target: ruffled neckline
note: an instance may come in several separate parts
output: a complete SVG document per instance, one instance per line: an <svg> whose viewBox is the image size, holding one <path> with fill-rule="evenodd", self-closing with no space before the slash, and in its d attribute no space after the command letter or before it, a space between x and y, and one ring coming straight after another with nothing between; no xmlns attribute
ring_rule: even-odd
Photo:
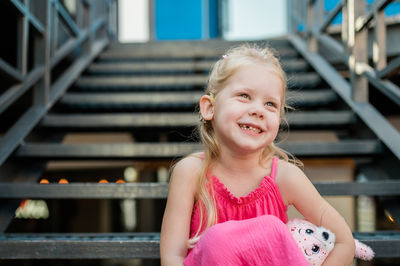
<svg viewBox="0 0 400 266"><path fill-rule="evenodd" d="M258 187L257 187L248 194L245 196L240 197L236 197L217 177L217 176L213 175L212 178L215 190L222 196L227 199L233 203L238 204L246 204L258 199L263 195L265 195L265 191L268 186L268 179L271 180L271 176L264 176L264 177L261 181Z"/></svg>

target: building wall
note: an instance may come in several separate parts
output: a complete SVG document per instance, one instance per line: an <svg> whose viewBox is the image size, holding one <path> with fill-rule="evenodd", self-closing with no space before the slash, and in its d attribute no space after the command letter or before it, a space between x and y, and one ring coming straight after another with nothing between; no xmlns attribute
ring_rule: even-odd
<svg viewBox="0 0 400 266"><path fill-rule="evenodd" d="M224 2L223 13L225 16L223 19L223 38L229 40L246 40L263 39L281 36L287 34L286 15L286 1L262 0L253 0L249 1L237 0L228 0Z"/></svg>

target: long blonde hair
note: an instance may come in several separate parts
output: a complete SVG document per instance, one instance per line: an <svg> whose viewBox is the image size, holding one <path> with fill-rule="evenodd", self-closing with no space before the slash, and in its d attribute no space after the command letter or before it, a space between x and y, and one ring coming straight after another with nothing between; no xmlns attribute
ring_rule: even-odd
<svg viewBox="0 0 400 266"><path fill-rule="evenodd" d="M286 104L285 97L287 88L286 83L286 76L277 57L274 50L268 47L262 48L256 45L245 44L228 50L226 54L212 67L205 93L214 97L224 88L230 77L241 67L248 65L261 64L265 64L271 67L282 80L283 88L281 107L280 113L281 119L287 123L285 117L285 111L288 107ZM219 145L215 137L214 131L211 121L207 121L203 120L199 127L199 134L204 147L204 162L198 178L196 197L200 213L200 225L194 237L199 236L204 230L217 223L218 218L217 213L212 182L212 179L208 179L208 171L219 156ZM297 165L302 164L290 154L272 143L264 149L260 158L260 162L267 160L273 156L277 156L286 161L292 162Z"/></svg>

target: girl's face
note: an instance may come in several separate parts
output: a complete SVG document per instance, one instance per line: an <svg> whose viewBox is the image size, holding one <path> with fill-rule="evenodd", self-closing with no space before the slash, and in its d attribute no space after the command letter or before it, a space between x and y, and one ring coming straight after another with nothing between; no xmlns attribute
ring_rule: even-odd
<svg viewBox="0 0 400 266"><path fill-rule="evenodd" d="M226 85L217 95L214 100L204 111L209 112L201 115L207 120L211 120L218 143L221 145L221 149L226 148L240 154L261 152L267 146L273 142L277 135L279 129L280 119L280 113L283 89L282 81L276 72L273 71L272 67L264 64L256 64L239 68L234 75L231 76Z"/></svg>

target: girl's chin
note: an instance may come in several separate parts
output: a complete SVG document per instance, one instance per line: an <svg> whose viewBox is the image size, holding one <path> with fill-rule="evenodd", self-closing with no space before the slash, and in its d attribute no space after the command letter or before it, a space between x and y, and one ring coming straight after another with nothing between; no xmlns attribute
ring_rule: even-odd
<svg viewBox="0 0 400 266"><path fill-rule="evenodd" d="M257 154L262 152L268 145L263 145L257 144L259 145L254 144L250 144L242 143L243 144L238 147L239 152L243 154Z"/></svg>

